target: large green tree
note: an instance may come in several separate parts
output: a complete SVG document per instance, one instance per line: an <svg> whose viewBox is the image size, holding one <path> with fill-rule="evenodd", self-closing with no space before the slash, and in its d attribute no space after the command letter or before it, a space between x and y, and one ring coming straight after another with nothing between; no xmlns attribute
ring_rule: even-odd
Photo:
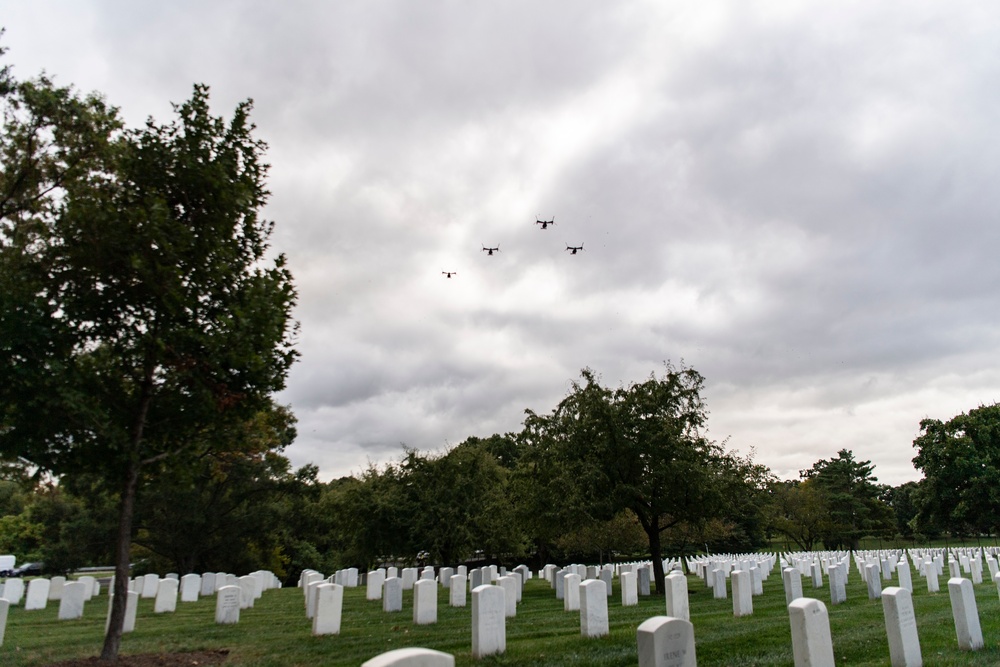
<svg viewBox="0 0 1000 667"><path fill-rule="evenodd" d="M924 473L926 479L920 484L918 520L924 531L938 529L953 532L969 532L986 533L996 531L1000 524L1000 419L1000 403L978 407L944 422L934 419L923 419L920 424L920 434L912 444L919 451L913 462L915 467Z"/></svg>
<svg viewBox="0 0 1000 667"><path fill-rule="evenodd" d="M888 488L878 484L871 461L858 461L850 450L841 449L835 458L818 460L810 469L800 472L804 479L811 482L814 490L819 493L827 516L822 537L827 548L858 548L861 537L871 534L879 534L893 530L894 520L891 508L884 500Z"/></svg>
<svg viewBox="0 0 1000 667"><path fill-rule="evenodd" d="M538 452L521 457L526 463L538 461L539 481L552 480L578 499L570 511L595 519L609 519L623 509L632 511L647 537L657 591L664 591L663 534L683 524L697 526L724 514L724 492L733 466L727 466L723 449L700 434L708 415L701 397L703 377L693 369L667 365L662 376L651 375L647 380L614 389L603 387L593 370L582 370L582 382L574 383L570 393L547 418L540 420L530 414L527 426L536 432L532 438Z"/></svg>
<svg viewBox="0 0 1000 667"><path fill-rule="evenodd" d="M264 144L254 137L249 102L238 105L229 121L210 114L207 87L196 86L191 99L175 107L174 121L121 131L116 112L97 97L81 98L71 90L41 79L8 87L0 148L0 372L0 456L25 462L57 476L93 472L114 493L118 503L115 596L102 658L116 661L121 639L137 489L160 471L165 460L178 467L225 442L225 431L268 405L272 392L279 390L294 359L292 309L296 294L283 257L268 252L272 225L259 215L266 200Z"/></svg>

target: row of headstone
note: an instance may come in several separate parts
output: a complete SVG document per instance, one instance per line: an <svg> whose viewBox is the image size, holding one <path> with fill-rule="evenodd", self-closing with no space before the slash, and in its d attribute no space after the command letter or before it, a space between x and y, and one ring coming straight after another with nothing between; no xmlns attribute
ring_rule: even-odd
<svg viewBox="0 0 1000 667"><path fill-rule="evenodd" d="M350 568L342 569L335 572L331 579L330 583L334 583L343 587L350 588L358 587L359 583L359 572L358 568L352 567Z"/></svg>
<svg viewBox="0 0 1000 667"><path fill-rule="evenodd" d="M659 616L644 621L636 630L639 667L696 667L696 656L693 627L687 620L665 616ZM504 653L506 649L505 624L499 610L504 603L498 599L504 595L496 586L485 585L473 590L472 655L477 659L491 655ZM363 663L361 667L454 667L455 660L453 655L425 648L411 647L386 652ZM588 579L582 584L583 596L606 610L607 599L602 579ZM584 604L581 610L581 631L584 637L599 637L608 634L605 614L603 632L599 630L601 623L592 615L585 621L583 611L588 605ZM587 628L597 629L589 633Z"/></svg>
<svg viewBox="0 0 1000 667"><path fill-rule="evenodd" d="M506 648L506 619L510 616L509 589L504 586L483 585L472 589L472 657L477 658L504 652ZM574 605L580 616L580 634L585 637L603 637L609 633L608 610L608 598L604 582L600 579L589 579L581 583L576 572L563 576L570 578L571 586L577 591L572 595L577 596Z"/></svg>
<svg viewBox="0 0 1000 667"><path fill-rule="evenodd" d="M828 615L824 604L818 600L800 597L788 604L793 642L793 655L796 666L834 666L834 658ZM900 587L887 587L880 593L890 654L890 661L893 667L920 667L922 659L911 590ZM958 646L960 650L973 651L983 648L984 644L972 580L954 576L947 582ZM876 567L873 562L866 567ZM787 568L786 573L795 569Z"/></svg>
<svg viewBox="0 0 1000 667"><path fill-rule="evenodd" d="M687 563L688 572L696 575L706 581L706 587L713 588L714 582L707 581L714 571L721 570L727 579L733 570L749 570L752 566L761 569L762 579L766 579L777 561L777 555L773 553L752 553L750 554L711 554L690 558Z"/></svg>
<svg viewBox="0 0 1000 667"><path fill-rule="evenodd" d="M154 613L175 612L179 589L184 601L196 601L202 579L201 575L191 574L181 577L169 574L161 579L156 575L146 575L131 582L127 595L123 632L134 632L139 598L151 585L152 577L156 577ZM237 585L225 585L217 590L216 623L238 623L240 609L253 606L253 601L261 596L263 590L281 586L275 575L268 571L260 571L237 579ZM58 620L70 620L82 618L86 602L99 593L100 585L94 577L82 576L74 582L61 577L54 577L60 590L57 598L59 602ZM25 590L24 581L18 578L8 578L0 591L0 645L2 645L10 606L18 604ZM25 611L44 609L51 598L52 579L36 578L28 581ZM113 594L109 594L107 620L109 624L114 598Z"/></svg>
<svg viewBox="0 0 1000 667"><path fill-rule="evenodd" d="M87 575L81 577L74 581L68 581L66 577L60 576L49 578L36 578L28 580L27 585L23 579L14 577L6 579L0 587L0 598L6 599L12 606L19 605L24 598L26 610L44 609L49 601L58 601L62 599L66 585L70 583L79 583L83 587L77 587L73 590L81 590L86 602L100 593L100 584L94 577Z"/></svg>

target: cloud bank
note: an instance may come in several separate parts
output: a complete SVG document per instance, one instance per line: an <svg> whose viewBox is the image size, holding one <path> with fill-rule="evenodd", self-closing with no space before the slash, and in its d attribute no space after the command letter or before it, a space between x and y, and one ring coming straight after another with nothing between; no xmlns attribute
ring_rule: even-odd
<svg viewBox="0 0 1000 667"><path fill-rule="evenodd" d="M281 396L299 416L300 437L287 453L296 464L315 462L327 480L400 455L401 444L432 451L477 435L519 430L525 408L548 413L585 366L595 369L609 386L636 381L681 360L706 376L710 436L755 457L786 479L844 447L875 463L880 481L897 484L919 476L910 463L920 418L942 418L1000 399L1000 272L996 193L1000 144L995 130L1000 9L978 2L763 2L406 2L402 1L160 3L38 1L5 6L7 60L20 78L45 70L59 82L105 93L132 124L167 116L197 81L211 85L215 112L227 113L242 99L253 98L259 135L270 143L270 218L276 221L275 249L287 255L300 292L301 358ZM552 218L556 224L543 231L534 220Z"/></svg>

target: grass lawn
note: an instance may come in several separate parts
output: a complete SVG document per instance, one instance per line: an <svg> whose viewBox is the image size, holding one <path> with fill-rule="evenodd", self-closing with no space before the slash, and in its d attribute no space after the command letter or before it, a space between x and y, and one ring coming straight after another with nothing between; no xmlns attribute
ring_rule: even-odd
<svg viewBox="0 0 1000 667"><path fill-rule="evenodd" d="M586 640L580 636L578 613L565 611L546 582L535 579L528 582L516 617L507 621L507 653L474 662L471 657L471 607L448 608L446 590L439 590L438 624L427 626L412 625L412 591L404 591L404 612L385 614L379 602L366 602L364 587L345 590L341 635L311 637L311 622L305 618L302 591L295 588L267 591L253 609L243 610L239 624L224 626L214 624L214 597L179 605L176 614L153 614L153 600L140 600L136 631L123 637L122 654L229 649L228 665L254 667L358 665L381 652L408 646L421 646L453 653L458 665L524 665L623 666L636 664L636 627L648 617L666 614L662 597L642 597L638 606L622 607L617 583L609 601L610 637ZM778 567L764 583L764 595L754 598L754 615L735 619L731 599L716 601L700 579L689 575L690 604L699 666L792 665L790 631ZM70 658L99 654L107 608L106 595L88 602L82 620L57 621L58 604L50 602L46 610L27 612L21 607L11 608L0 658L3 667L35 667ZM942 592L928 595L924 580L914 574L914 603L925 665L1000 665L1000 598L993 583L976 586L976 596L986 647L974 654L958 650L945 578L941 579ZM890 665L881 601L870 601L856 570L851 571L846 604L828 608L836 658L839 665ZM829 588L813 589L809 578L803 578L804 595L829 602Z"/></svg>

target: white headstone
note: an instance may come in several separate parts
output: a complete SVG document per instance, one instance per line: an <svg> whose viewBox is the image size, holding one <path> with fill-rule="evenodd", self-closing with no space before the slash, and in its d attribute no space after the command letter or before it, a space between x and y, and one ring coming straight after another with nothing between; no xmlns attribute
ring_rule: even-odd
<svg viewBox="0 0 1000 667"><path fill-rule="evenodd" d="M880 598L882 590L881 579L881 569L879 564L873 563L866 565L866 579L869 599L874 600Z"/></svg>
<svg viewBox="0 0 1000 667"><path fill-rule="evenodd" d="M214 594L216 589L215 583L216 579L216 573L209 572L201 574L201 589L200 594L203 596L208 596Z"/></svg>
<svg viewBox="0 0 1000 667"><path fill-rule="evenodd" d="M505 593L505 613L506 617L511 618L516 617L519 575L506 575L498 578L496 585L502 588Z"/></svg>
<svg viewBox="0 0 1000 667"><path fill-rule="evenodd" d="M580 603L580 614L581 634L585 637L601 637L609 634L609 619L606 587L604 581L600 579L590 579L580 585L579 589Z"/></svg>
<svg viewBox="0 0 1000 667"><path fill-rule="evenodd" d="M881 577L883 580L887 580L891 579L894 568L894 563L896 562L888 558L880 558L881 573Z"/></svg>
<svg viewBox="0 0 1000 667"><path fill-rule="evenodd" d="M837 605L846 602L846 594L845 569L838 565L829 567L828 572L829 585L832 605Z"/></svg>
<svg viewBox="0 0 1000 667"><path fill-rule="evenodd" d="M144 599L152 599L156 597L159 585L159 577L156 573L145 574L142 580L141 597Z"/></svg>
<svg viewBox="0 0 1000 667"><path fill-rule="evenodd" d="M940 589L939 584L939 575L936 566L929 566L926 571L926 579L928 592L933 593L939 592Z"/></svg>
<svg viewBox="0 0 1000 667"><path fill-rule="evenodd" d="M648 596L651 594L650 579L650 570L646 567L640 567L637 572L637 590L639 595L644 596Z"/></svg>
<svg viewBox="0 0 1000 667"><path fill-rule="evenodd" d="M412 590L414 584L418 578L418 572L417 568L404 568L402 571L401 582L403 590Z"/></svg>
<svg viewBox="0 0 1000 667"><path fill-rule="evenodd" d="M377 600L381 599L382 593L382 589L385 579L385 571L380 569L368 572L366 580L366 600Z"/></svg>
<svg viewBox="0 0 1000 667"><path fill-rule="evenodd" d="M579 592L580 588L581 578L578 574L574 573L566 574L563 580L563 586L564 590L563 595L564 611L579 611L580 607L580 596Z"/></svg>
<svg viewBox="0 0 1000 667"><path fill-rule="evenodd" d="M363 663L361 667L454 667L456 659L452 655L430 649L414 647L398 649L381 654Z"/></svg>
<svg viewBox="0 0 1000 667"><path fill-rule="evenodd" d="M638 667L697 667L693 626L690 622L682 619L664 616L655 616L643 622L637 629Z"/></svg>
<svg viewBox="0 0 1000 667"><path fill-rule="evenodd" d="M254 606L253 600L254 601L261 598L264 588L264 581L260 572L252 573L248 575L252 581L252 593L253 599L251 602L250 607Z"/></svg>
<svg viewBox="0 0 1000 667"><path fill-rule="evenodd" d="M958 642L960 649L974 651L983 648L984 642L972 583L969 579L954 577L948 580L948 587Z"/></svg>
<svg viewBox="0 0 1000 667"><path fill-rule="evenodd" d="M258 570L250 574L257 580L257 584L255 587L255 598L261 598L263 591L269 588L271 580L270 572L262 570Z"/></svg>
<svg viewBox="0 0 1000 667"><path fill-rule="evenodd" d="M24 594L24 581L20 578L8 578L5 584L2 597L8 601L12 607L20 604Z"/></svg>
<svg viewBox="0 0 1000 667"><path fill-rule="evenodd" d="M402 611L402 580L397 577L388 577L385 581L383 587L383 611L388 612L395 612Z"/></svg>
<svg viewBox="0 0 1000 667"><path fill-rule="evenodd" d="M667 616L682 619L686 621L690 620L687 580L686 576L680 572L675 571L665 577L665 588L666 608Z"/></svg>
<svg viewBox="0 0 1000 667"><path fill-rule="evenodd" d="M135 631L138 604L140 596L139 591L127 591L126 602L125 616L123 624L123 634ZM114 601L114 595L109 592L108 599L108 611L106 619L105 633L110 625L110 619Z"/></svg>
<svg viewBox="0 0 1000 667"><path fill-rule="evenodd" d="M58 616L58 620L69 620L78 619L83 616L85 598L87 590L87 584L77 581L75 582L68 582L63 585L62 595L60 601Z"/></svg>
<svg viewBox="0 0 1000 667"><path fill-rule="evenodd" d="M609 598L612 594L612 590L613 570L604 567L601 571L599 575L600 579L605 582L607 595Z"/></svg>
<svg viewBox="0 0 1000 667"><path fill-rule="evenodd" d="M306 618L312 620L315 616L318 598L318 587L328 582L323 580L314 581L310 581L305 585L306 605ZM242 607L242 588L241 590L241 609Z"/></svg>
<svg viewBox="0 0 1000 667"><path fill-rule="evenodd" d="M467 577L462 574L455 574L450 578L449 591L449 605L453 607L466 607L466 589Z"/></svg>
<svg viewBox="0 0 1000 667"><path fill-rule="evenodd" d="M63 588L65 585L67 580L65 576L51 576L48 597L49 600L61 600L62 596Z"/></svg>
<svg viewBox="0 0 1000 667"><path fill-rule="evenodd" d="M84 600L86 602L90 600L94 595L96 579L92 576L88 575L85 575L78 577L77 581L82 583L85 585Z"/></svg>
<svg viewBox="0 0 1000 667"><path fill-rule="evenodd" d="M254 607L256 589L258 582L256 578L252 576L242 576L237 579L237 584L241 591L241 608L246 609Z"/></svg>
<svg viewBox="0 0 1000 667"><path fill-rule="evenodd" d="M903 587L886 587L881 595L890 652L891 667L921 667L922 660L911 592Z"/></svg>
<svg viewBox="0 0 1000 667"><path fill-rule="evenodd" d="M782 577L786 601L786 606L796 599L803 597L800 570L789 566L782 571Z"/></svg>
<svg viewBox="0 0 1000 667"><path fill-rule="evenodd" d="M413 589L413 624L418 625L425 625L437 623L437 601L438 585L436 580L432 578L426 578L415 582Z"/></svg>
<svg viewBox="0 0 1000 667"><path fill-rule="evenodd" d="M500 587L489 585L482 585L472 590L472 657L478 659L488 655L504 653L506 649L505 616L505 593Z"/></svg>
<svg viewBox="0 0 1000 667"><path fill-rule="evenodd" d="M240 586L233 586L227 585L218 589L217 594L215 620L216 624L238 624L240 616L242 592Z"/></svg>
<svg viewBox="0 0 1000 667"><path fill-rule="evenodd" d="M912 575L909 565L902 561L896 566L896 572L900 588L906 589L911 593L913 592Z"/></svg>
<svg viewBox="0 0 1000 667"><path fill-rule="evenodd" d="M978 556L970 560L970 572L973 584L975 585L983 583L982 572L982 563Z"/></svg>
<svg viewBox="0 0 1000 667"><path fill-rule="evenodd" d="M47 603L49 590L51 584L49 579L39 578L29 580L25 605L25 611L45 609Z"/></svg>
<svg viewBox="0 0 1000 667"><path fill-rule="evenodd" d="M154 613L173 613L176 609L179 583L177 579L169 578L159 580L157 593L155 597L154 608Z"/></svg>
<svg viewBox="0 0 1000 667"><path fill-rule="evenodd" d="M752 574L747 570L734 570L731 576L733 593L733 612L735 617L749 616L753 614L752 589L753 584L752 579Z"/></svg>
<svg viewBox="0 0 1000 667"><path fill-rule="evenodd" d="M801 597L792 601L788 607L792 638L794 665L798 667L835 667L828 613L824 604L819 600Z"/></svg>
<svg viewBox="0 0 1000 667"><path fill-rule="evenodd" d="M447 589L450 585L450 579L455 573L454 569L450 567L444 567L440 569L439 576L439 580L442 586Z"/></svg>
<svg viewBox="0 0 1000 667"><path fill-rule="evenodd" d="M196 602L198 601L202 583L202 579L200 575L191 573L185 575L181 578L180 595L181 602Z"/></svg>
<svg viewBox="0 0 1000 667"><path fill-rule="evenodd" d="M715 572L713 580L713 595L715 599L725 599L728 597L727 592L727 585L726 576L728 572L728 569L720 569Z"/></svg>
<svg viewBox="0 0 1000 667"><path fill-rule="evenodd" d="M318 584L316 595L317 600L315 613L313 617L312 632L314 636L333 634L339 634L341 625L344 586L331 583Z"/></svg>
<svg viewBox="0 0 1000 667"><path fill-rule="evenodd" d="M638 604L637 585L636 574L633 572L623 572L619 578L621 590L622 602L622 606L633 606Z"/></svg>
<svg viewBox="0 0 1000 667"><path fill-rule="evenodd" d="M555 573L554 580L556 595L556 600L563 600L565 593L565 576L570 573L565 570L560 570Z"/></svg>
<svg viewBox="0 0 1000 667"><path fill-rule="evenodd" d="M6 598L0 598L0 646L3 645L6 627L9 611L11 604Z"/></svg>

